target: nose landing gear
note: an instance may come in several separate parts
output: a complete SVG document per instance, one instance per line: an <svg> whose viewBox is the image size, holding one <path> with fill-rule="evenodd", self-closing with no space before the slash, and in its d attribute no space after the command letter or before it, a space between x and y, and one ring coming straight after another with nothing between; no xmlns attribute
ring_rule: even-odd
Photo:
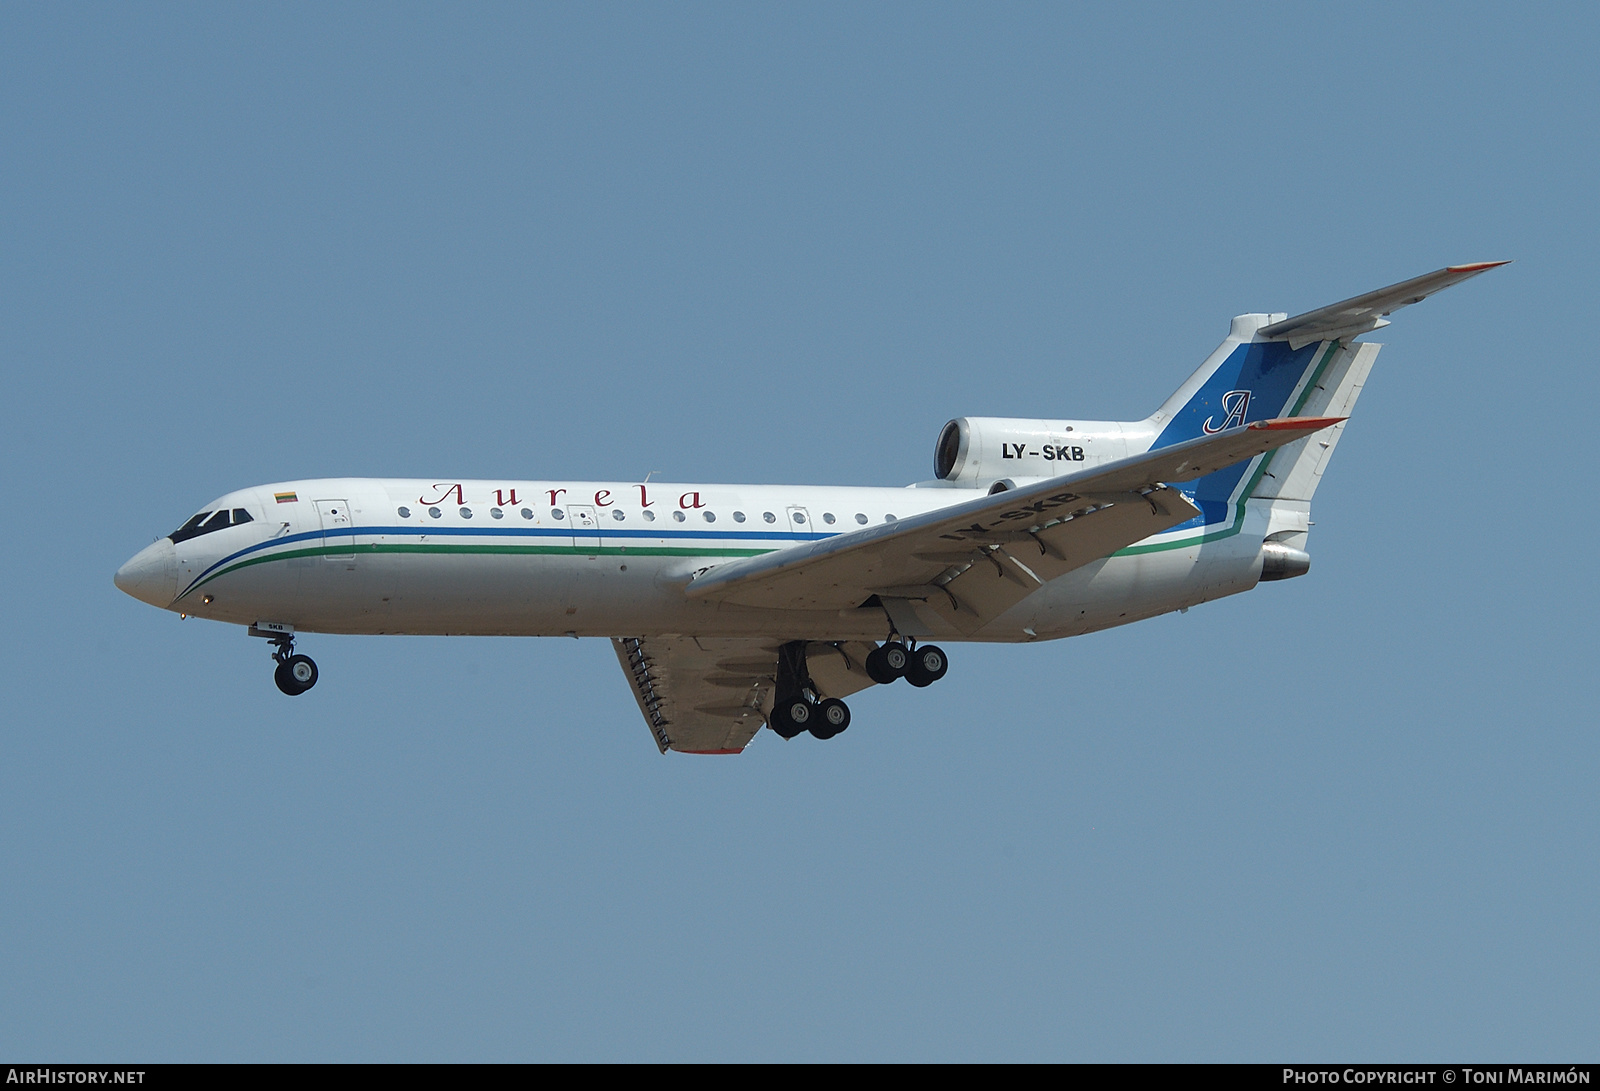
<svg viewBox="0 0 1600 1091"><path fill-rule="evenodd" d="M272 657L278 663L274 671L274 680L279 689L287 695L294 696L302 694L314 686L318 678L318 668L309 656L293 653L294 640L292 635L281 635L270 640L275 647Z"/></svg>

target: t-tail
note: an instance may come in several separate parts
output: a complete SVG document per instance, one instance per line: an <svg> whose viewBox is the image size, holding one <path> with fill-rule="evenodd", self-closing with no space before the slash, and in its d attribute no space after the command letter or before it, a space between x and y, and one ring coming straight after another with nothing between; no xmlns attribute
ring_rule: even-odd
<svg viewBox="0 0 1600 1091"><path fill-rule="evenodd" d="M1152 450L1258 420L1291 417L1349 418L1382 345L1353 339L1389 324L1388 314L1506 262L1485 262L1453 266L1293 317L1282 314L1247 314L1234 317L1228 337L1149 420ZM1198 535L1203 541L1241 532L1252 500L1271 501L1264 537L1269 544L1262 579L1301 575L1310 565L1303 548L1309 526L1309 504L1345 428L1343 422L1270 453L1199 479L1184 489L1202 514L1171 533L1176 541Z"/></svg>
<svg viewBox="0 0 1600 1091"><path fill-rule="evenodd" d="M1381 346L1354 339L1389 324L1388 314L1506 262L1486 262L1452 266L1290 318L1283 314L1247 314L1234 317L1227 338L1163 405L1144 421L1037 420L1006 418L963 418L947 424L936 445L935 466L939 478L954 483L1007 489L1033 477L1055 475L1261 421L1292 417L1349 418ZM1300 575L1310 567L1305 549L1311 500L1345 427L1343 420L1313 435L1181 486L1182 491L1201 513L1194 519L1120 553L1133 554L1183 548L1248 532L1262 540L1262 580Z"/></svg>

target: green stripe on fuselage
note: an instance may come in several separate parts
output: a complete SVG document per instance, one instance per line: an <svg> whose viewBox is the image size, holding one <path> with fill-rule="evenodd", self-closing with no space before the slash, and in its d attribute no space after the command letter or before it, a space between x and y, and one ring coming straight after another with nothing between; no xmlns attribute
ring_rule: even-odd
<svg viewBox="0 0 1600 1091"><path fill-rule="evenodd" d="M185 591L182 597L224 575L259 564L298 558L321 557L352 557L384 553L399 554L484 555L537 555L594 557L605 556L649 556L738 558L761 555L773 550L741 548L701 548L658 546L631 547L621 546L593 546L401 543L373 542L354 546L322 546L288 550L241 560L207 576Z"/></svg>

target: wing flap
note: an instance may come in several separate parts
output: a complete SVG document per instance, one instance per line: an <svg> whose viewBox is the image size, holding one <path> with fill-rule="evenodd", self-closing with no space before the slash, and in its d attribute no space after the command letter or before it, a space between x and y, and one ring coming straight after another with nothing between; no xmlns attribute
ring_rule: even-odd
<svg viewBox="0 0 1600 1091"><path fill-rule="evenodd" d="M698 753L739 753L764 723L763 703L769 707L778 651L776 641L679 638L618 638L612 642L637 703L659 749ZM750 654L770 650L770 658ZM747 660L755 669L742 669Z"/></svg>
<svg viewBox="0 0 1600 1091"><path fill-rule="evenodd" d="M1103 557L1127 544L1157 534L1192 518L1199 511L1176 490L1163 486L1146 495L1128 493L1097 497L1095 504L1080 514L1069 513L1061 521L978 553L979 558L946 581L935 581L943 593L926 596L927 605L963 634L971 634L1049 581Z"/></svg>

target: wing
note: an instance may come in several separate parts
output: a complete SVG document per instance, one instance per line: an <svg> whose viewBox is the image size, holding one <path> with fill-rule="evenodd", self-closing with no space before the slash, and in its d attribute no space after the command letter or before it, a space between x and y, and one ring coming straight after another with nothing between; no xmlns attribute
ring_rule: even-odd
<svg viewBox="0 0 1600 1091"><path fill-rule="evenodd" d="M1268 325L1259 331L1265 338L1290 341L1291 347L1296 350L1314 341L1350 338L1389 324L1383 317L1402 307L1419 302L1428 295L1510 262L1500 261L1452 266Z"/></svg>
<svg viewBox="0 0 1600 1091"><path fill-rule="evenodd" d="M614 647L637 701L659 749L704 754L739 753L763 725L772 703L781 639L733 638L614 638ZM837 644L809 643L806 649L807 665L815 688L824 696L843 697L873 684L864 671L864 659L874 646L866 642Z"/></svg>
<svg viewBox="0 0 1600 1091"><path fill-rule="evenodd" d="M1249 424L1116 462L887 524L707 569L689 582L685 593L695 597L780 609L849 609L877 596L905 636L936 635L912 628L908 600L922 599L959 633L972 634L1048 581L1193 517L1199 512L1171 483L1195 479L1336 424L1341 418L1286 418Z"/></svg>

